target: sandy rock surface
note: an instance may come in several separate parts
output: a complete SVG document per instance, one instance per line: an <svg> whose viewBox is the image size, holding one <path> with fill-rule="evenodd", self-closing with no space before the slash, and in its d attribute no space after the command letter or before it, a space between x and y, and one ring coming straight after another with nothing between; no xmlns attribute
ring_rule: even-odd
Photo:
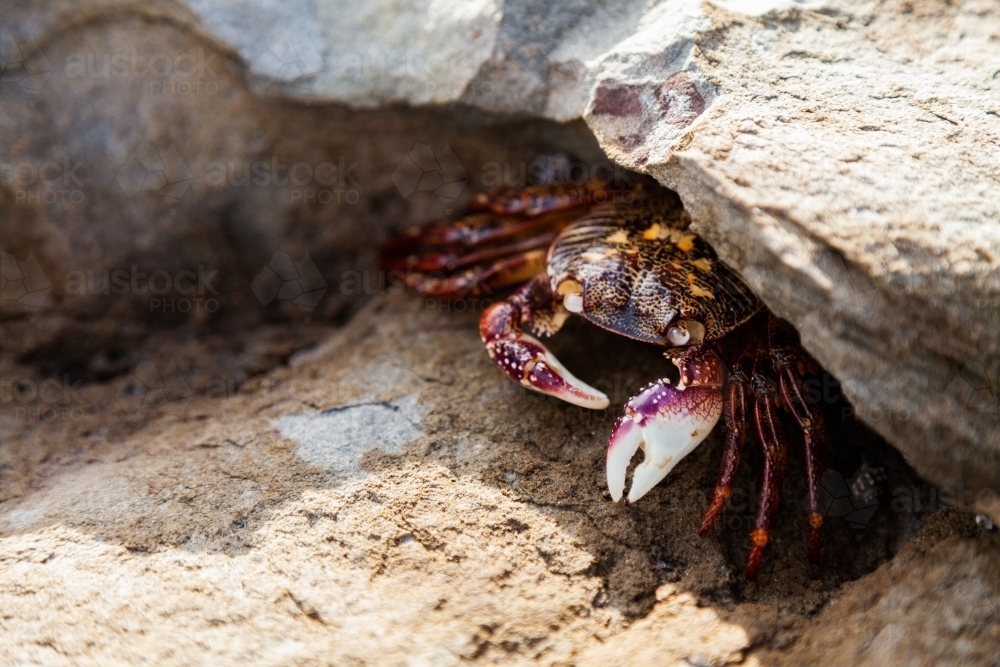
<svg viewBox="0 0 1000 667"><path fill-rule="evenodd" d="M977 510L999 517L1000 193L1000 19L994 2L724 0L644 2L318 2L15 0L0 9L0 652L0 664L248 664L995 665L1000 641L1000 539ZM475 329L478 312L497 295L446 306L391 292L374 249L389 234L418 221L456 214L471 195L497 185L524 186L533 167L555 156L592 175L634 180L640 171L679 191L698 229L776 313L791 320L826 371L817 376L830 439L822 564L807 563L802 453L794 445L779 518L759 582L742 579L762 457L750 447L724 519L704 538L696 534L718 471L718 432L635 506L614 505L604 486L604 447L623 403L647 382L672 372L657 351L572 321L550 346L576 374L611 396L611 409L593 413L521 390L492 368ZM868 498L850 492L866 474L878 478Z"/></svg>
<svg viewBox="0 0 1000 667"><path fill-rule="evenodd" d="M774 310L800 328L806 346L840 381L858 416L903 451L924 475L951 489L983 490L980 506L1000 521L1000 505L987 506L1000 486L1000 431L997 421L1000 312L999 213L993 193L1000 187L997 73L1000 18L989 0L956 3L831 1L543 3L250 3L226 0L142 3L92 1L12 4L7 16L3 110L6 131L0 154L5 173L0 198L16 211L4 221L8 260L40 265L29 292L0 305L6 316L27 311L46 320L33 334L5 335L5 343L41 357L54 347L78 347L78 361L146 335L143 324L109 328L106 312L134 323L148 312L148 298L108 299L69 277L140 267L173 275L200 266L233 277L224 311L261 314L251 294L236 288L281 252L295 260L310 252L315 287L341 284L348 272L374 269L369 250L389 229L453 209L473 191L500 182L524 185L521 167L543 152L562 151L612 174L593 138L615 163L650 174L680 192L701 232ZM325 317L345 317L358 301L333 292L318 306ZM213 314L167 311L158 315L166 323L210 319ZM282 101L288 98L367 110L309 109ZM107 376L127 368L108 359L91 374ZM70 326L87 328L87 335L67 341ZM269 302L265 311L287 313L290 305ZM548 123L583 118L589 127ZM401 103L435 110L400 112Z"/></svg>
<svg viewBox="0 0 1000 667"><path fill-rule="evenodd" d="M925 476L944 486L981 488L984 509L1000 517L994 491L1000 487L1000 431L997 378L1000 360L1000 208L993 194L1000 186L1000 101L995 64L1000 58L1000 21L995 4L970 2L951 7L921 3L834 4L817 13L805 12L751 22L723 22L700 42L700 68L724 90L668 159L647 166L664 181L675 183L701 232L779 314L797 324L806 347L840 380L859 417L896 445Z"/></svg>
<svg viewBox="0 0 1000 667"><path fill-rule="evenodd" d="M929 655L942 664L987 664L998 639L1000 560L996 534L977 529L971 514L941 501L880 438L850 420L830 424L837 444L831 467L847 478L867 460L889 476L877 507L851 525L831 509L821 567L808 564L801 452L794 453L779 522L759 583L741 577L760 455L750 452L724 523L703 539L695 533L714 482L721 442L713 437L643 500L630 508L609 501L603 473L604 445L614 419L634 387L665 372L665 361L654 351L579 323L554 338L553 349L586 380L609 389L615 405L601 413L581 410L517 388L495 372L477 337L474 313L445 312L441 305L404 295L379 298L342 329L314 329L316 343L271 372L254 374L231 393L228 378L266 362L269 345L227 356L238 341L163 333L143 350L163 378L172 361L192 389L189 396L133 403L139 375L76 387L75 411L62 419L35 420L4 406L0 529L0 662L7 664L451 664L468 661L490 664L799 664L821 656L830 664L910 664ZM271 332L272 347L285 341L280 325Z"/></svg>
<svg viewBox="0 0 1000 667"><path fill-rule="evenodd" d="M807 347L839 378L862 419L903 450L925 475L948 487L1000 488L1000 434L997 375L1000 364L1000 209L993 194L1000 188L1000 112L996 62L1000 61L1000 20L995 3L983 0L951 4L889 0L881 2L620 2L597 6L581 3L485 3L442 12L447 3L428 3L402 39L384 28L376 10L330 12L327 5L285 13L263 28L256 12L237 13L240 2L201 0L191 6L212 30L229 38L262 76L306 99L332 99L363 107L401 100L414 103L462 101L486 109L566 120L583 116L611 159L679 190L700 231L776 311L800 328ZM300 79L269 65L278 52L303 64ZM318 47L300 52L289 46L304 22ZM270 57L254 56L268 39L275 44ZM362 37L346 41L335 37L347 29ZM982 507L1000 520L1000 504Z"/></svg>

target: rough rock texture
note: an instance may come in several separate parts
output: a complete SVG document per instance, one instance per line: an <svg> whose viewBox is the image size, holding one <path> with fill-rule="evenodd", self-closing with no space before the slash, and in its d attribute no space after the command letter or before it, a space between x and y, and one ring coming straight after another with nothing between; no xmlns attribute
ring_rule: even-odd
<svg viewBox="0 0 1000 667"><path fill-rule="evenodd" d="M806 345L839 380L860 417L896 444L925 476L944 486L976 489L983 508L1000 517L1000 429L997 378L1000 359L1000 207L994 194L1000 186L1000 96L994 64L1000 56L1000 18L993 3L968 3L952 10L917 2L904 6L829 7L826 14L788 14L779 21L723 25L701 42L703 68L713 80L728 81L727 96L713 107L670 160L648 169L679 189L700 230L778 313L796 323Z"/></svg>
<svg viewBox="0 0 1000 667"><path fill-rule="evenodd" d="M890 447L862 427L829 414L839 448L832 464L848 478L863 461L887 470L887 486L873 513L856 515L854 528L831 508L821 568L807 564L802 453L794 451L776 533L759 583L749 584L741 576L760 454L751 450L723 526L702 539L695 533L714 481L722 441L714 436L639 503L629 508L609 501L603 475L604 443L612 421L633 388L665 371L658 352L578 322L553 339L553 349L586 380L607 387L615 402L608 412L585 411L518 388L496 373L475 335L476 312L455 312L403 295L379 298L342 329L317 330L324 342L295 355L287 366L253 376L231 391L229 380L260 364L269 347L258 329L229 339L256 339L257 346L241 355L224 355L227 342L200 335L157 334L143 351L165 379L172 360L192 389L185 401L158 401L133 410L136 376L74 387L73 413L33 421L6 404L1 412L0 661L5 664L461 664L818 664L990 664L1000 637L1000 553L997 534L977 529L971 514L943 504ZM281 346L291 326L272 327L266 338ZM7 366L7 377L29 369Z"/></svg>
<svg viewBox="0 0 1000 667"><path fill-rule="evenodd" d="M70 363L75 376L110 377L135 365L128 348L157 328L238 318L247 324L288 316L345 319L362 300L384 289L372 252L389 230L451 212L505 165L524 182L524 166L541 153L568 151L589 164L605 158L582 122L566 125L540 121L506 119L479 111L386 109L358 114L337 106L309 107L255 95L245 79L246 67L227 46L205 35L188 9L173 3L51 2L39 7L32 3L9 3L4 7L2 75L0 79L0 251L4 252L0 304L0 345L61 373ZM302 260L303 289L320 299L298 302L253 284L267 266ZM428 151L453 186L444 196L397 168ZM448 156L459 166L448 171Z"/></svg>
<svg viewBox="0 0 1000 667"><path fill-rule="evenodd" d="M998 213L1000 20L993 3L771 1L373 3L83 0L4 2L0 30L0 664L447 664L461 662L571 664L995 664L1000 624L1000 543L970 511L987 508L1000 486ZM488 300L443 306L392 294L374 263L374 244L406 224L456 212L471 193L496 185L524 186L533 160L564 152L592 175L623 177L622 164L679 190L699 229L775 311L796 323L809 350L842 382L821 376L831 447L824 562L816 569L806 561L801 452L794 447L777 528L759 583L742 580L761 456L749 450L724 522L704 539L695 534L718 468L718 433L633 508L610 503L603 479L605 442L624 401L647 381L670 372L658 352L576 322L552 346L575 372L613 397L610 411L590 413L520 390L492 369L476 335L475 314ZM886 471L877 499L861 500L848 489L867 470Z"/></svg>
<svg viewBox="0 0 1000 667"><path fill-rule="evenodd" d="M485 2L444 10L445 2L413 6L421 21L407 22L405 31L386 30L385 13L369 4L361 11L331 3L260 12L244 11L245 2L199 0L191 6L208 27L237 47L257 75L287 94L367 106L403 101L417 104L462 101L485 109L565 120L583 116L612 160L655 177L680 192L699 229L775 311L797 324L809 349L840 379L859 416L902 449L923 473L940 484L977 490L982 508L1000 519L1000 424L998 417L1000 354L1000 209L994 194L1000 187L1000 96L996 63L1000 60L1000 20L995 3L985 0L949 4L892 0L877 2L643 2L591 3Z"/></svg>
<svg viewBox="0 0 1000 667"><path fill-rule="evenodd" d="M999 519L1000 460L997 373L1000 366L997 202L1000 126L996 72L1000 20L989 0L960 3L830 1L546 3L535 2L315 3L256 4L224 0L140 3L95 1L13 4L5 14L3 123L0 163L6 168L0 198L17 210L3 222L8 263L37 261L45 276L31 294L3 300L2 310L41 318L32 334L20 326L4 332L5 345L44 359L55 347L77 347L77 365L101 350L105 359L89 372L104 377L129 367L114 362L125 345L148 333L143 321L206 321L213 313L175 310L134 293L111 300L98 293L103 272L218 270L226 281L221 308L247 317L294 311L293 304L256 295L244 287L277 252L318 263L314 285L340 285L348 272L373 268L368 250L387 229L451 207L451 201L499 179L542 152L564 149L590 164L601 157L580 125L563 128L538 121L509 123L473 112L565 121L582 117L613 161L652 175L680 192L701 231L775 311L796 323L809 350L840 379L859 416L902 449L924 475L951 488L978 492L980 505ZM317 313L344 317L355 301L331 289ZM283 96L373 109L359 115L340 108L306 109L279 101ZM436 184L396 170L407 160L439 174ZM67 278L74 271L99 277L94 291ZM296 181L284 183L275 166L301 164ZM394 104L469 106L402 112Z"/></svg>

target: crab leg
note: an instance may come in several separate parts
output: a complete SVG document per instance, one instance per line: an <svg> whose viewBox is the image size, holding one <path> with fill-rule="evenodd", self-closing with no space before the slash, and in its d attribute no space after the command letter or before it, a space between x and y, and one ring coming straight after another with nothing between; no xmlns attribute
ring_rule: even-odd
<svg viewBox="0 0 1000 667"><path fill-rule="evenodd" d="M730 371L729 382L726 388L725 396L726 440L719 477L715 487L712 502L704 517L699 533L705 535L711 528L723 508L731 493L732 485L737 473L742 452L745 443L748 423L748 404L747 396L749 380L742 364L738 364Z"/></svg>
<svg viewBox="0 0 1000 667"><path fill-rule="evenodd" d="M779 386L783 403L796 420L804 435L806 471L807 475L808 507L810 530L809 555L812 562L818 562L820 553L820 532L823 522L823 515L820 510L819 485L823 473L822 454L825 442L825 431L823 415L819 409L807 401L798 362L800 357L796 352L799 348L797 335L787 323L772 316L769 322L769 331L772 342L772 352L779 375Z"/></svg>
<svg viewBox="0 0 1000 667"><path fill-rule="evenodd" d="M821 454L825 440L825 433L822 413L807 403L803 396L803 387L801 378L794 369L786 368L781 370L780 381L781 392L784 403L792 413L804 434L810 532L809 555L812 562L818 562L820 553L820 532L823 522L823 515L820 510L819 493L819 486L824 469L821 459Z"/></svg>
<svg viewBox="0 0 1000 667"><path fill-rule="evenodd" d="M512 380L530 389L559 398L573 404L592 409L604 409L609 403L607 396L573 376L540 341L521 331L522 324L529 324L540 312L553 309L552 297L547 274L537 276L518 290L507 300L494 304L484 312L480 320L480 334L494 363ZM561 323L557 316L551 318L557 326Z"/></svg>
<svg viewBox="0 0 1000 667"><path fill-rule="evenodd" d="M544 268L545 260L545 250L536 250L499 260L490 265L474 267L465 271L447 276L419 273L412 273L404 276L404 283L423 295L431 298L450 299L457 299L487 294L492 290L519 283L531 278Z"/></svg>
<svg viewBox="0 0 1000 667"><path fill-rule="evenodd" d="M635 469L626 504L637 501L663 479L688 454L707 437L721 416L723 404L720 387L724 379L721 363L715 353L693 349L690 353L675 361L681 371L682 384L674 387L668 379L661 379L644 388L625 405L625 413L618 421L610 438L607 457L607 483L612 497L616 502L622 498L628 465L639 448L644 449L644 459Z"/></svg>
<svg viewBox="0 0 1000 667"><path fill-rule="evenodd" d="M488 214L470 215L455 223L448 224L439 222L411 227L398 236L384 243L380 250L382 266L390 270L405 270L426 271L458 268L461 262L468 262L469 251L485 246L498 250L511 245L516 246L540 238L538 246L549 244L556 234L580 216L584 209L577 208L570 210L560 210L529 218Z"/></svg>
<svg viewBox="0 0 1000 667"><path fill-rule="evenodd" d="M763 480L758 505L755 527L751 534L752 544L746 567L746 577L751 580L757 577L765 549L770 537L770 526L779 508L781 489L786 469L788 447L777 414L775 382L762 374L770 364L767 347L759 346L752 383L755 396L754 413L757 433L764 456Z"/></svg>

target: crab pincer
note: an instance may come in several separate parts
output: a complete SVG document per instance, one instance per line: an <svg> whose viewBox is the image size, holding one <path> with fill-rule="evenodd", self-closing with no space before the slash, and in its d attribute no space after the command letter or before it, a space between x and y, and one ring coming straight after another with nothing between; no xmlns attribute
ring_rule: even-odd
<svg viewBox="0 0 1000 667"><path fill-rule="evenodd" d="M480 334L491 358L499 369L512 380L523 386L585 408L602 409L608 407L609 401L606 395L575 377L540 341L521 331L522 309L517 303L507 301L494 304L484 313L480 323Z"/></svg>
<svg viewBox="0 0 1000 667"><path fill-rule="evenodd" d="M617 422L609 441L607 459L607 478L608 488L614 501L620 501L623 495L628 465L639 448L644 449L644 459L635 469L626 504L637 501L662 480L683 458L697 447L711 432L722 413L722 393L718 387L701 385L685 387L674 386L667 379L661 379L647 386L626 404L625 413Z"/></svg>

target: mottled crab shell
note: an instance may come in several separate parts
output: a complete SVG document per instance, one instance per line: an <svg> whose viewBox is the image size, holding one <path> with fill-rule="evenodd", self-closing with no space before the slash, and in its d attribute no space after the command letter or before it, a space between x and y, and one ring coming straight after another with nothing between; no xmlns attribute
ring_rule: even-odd
<svg viewBox="0 0 1000 667"><path fill-rule="evenodd" d="M705 327L704 341L716 340L746 321L762 308L762 304L741 279L720 261L707 243L688 229L690 218L676 195L638 196L632 203L599 205L563 231L550 248L547 268L553 292L566 293L559 286L570 280L583 287L582 315L594 324L628 337L655 344L668 345L666 336L671 324L678 320L695 320Z"/></svg>

